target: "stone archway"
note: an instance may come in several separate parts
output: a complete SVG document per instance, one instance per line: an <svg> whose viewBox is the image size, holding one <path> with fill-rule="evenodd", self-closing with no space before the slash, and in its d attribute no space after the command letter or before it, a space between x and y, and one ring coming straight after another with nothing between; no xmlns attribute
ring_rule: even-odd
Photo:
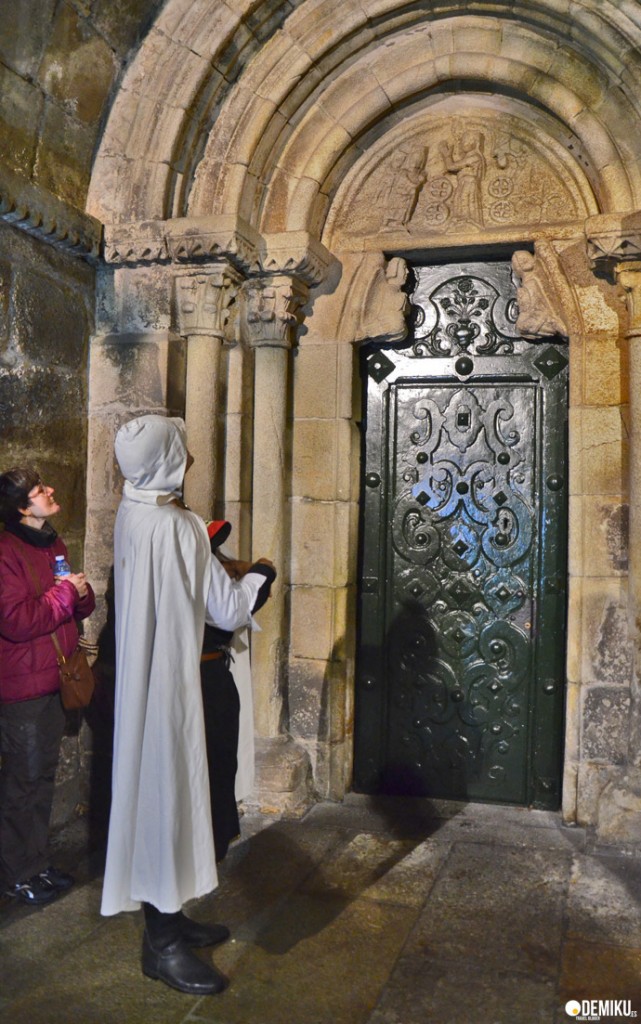
<svg viewBox="0 0 641 1024"><path fill-rule="evenodd" d="M402 258L452 247L525 243L536 248L536 263L522 268L531 331L555 317L567 327L574 365L573 444L576 466L584 458L577 424L596 423L623 449L611 415L621 370L613 361L622 307L613 289L593 278L585 253L584 223L597 215L641 207L638 97L623 69L633 27L611 7L562 13L551 0L526 13L507 0L483 15L470 14L462 0L416 8L396 0L373 0L354 6L330 0L310 0L261 20L261 3L234 13L219 0L191 7L169 0L123 80L96 159L88 209L105 222L105 258L92 374L90 443L97 457L90 482L90 506L102 514L88 544L99 573L108 566L108 526L117 485L104 441L124 411L185 408L200 424L208 393L224 407L220 415L209 411L200 446L208 468L197 501L207 505L217 494L247 548L266 544L290 570L255 648L258 724L265 767L262 798L269 805L292 808L307 800L310 762L316 791L340 798L350 782L357 446L353 346L367 337L403 336ZM613 592L624 571L604 565L585 568L583 507L595 501L582 482L576 494L573 607L577 607L572 649L565 816L596 814L576 792L594 782L602 750L580 705L599 689L585 693L578 651L584 639L585 578L605 581L599 594L617 617L621 606ZM585 359L598 345L609 366L611 392L603 405ZM607 497L620 504L626 485L607 478ZM235 472L240 458L252 471Z"/></svg>

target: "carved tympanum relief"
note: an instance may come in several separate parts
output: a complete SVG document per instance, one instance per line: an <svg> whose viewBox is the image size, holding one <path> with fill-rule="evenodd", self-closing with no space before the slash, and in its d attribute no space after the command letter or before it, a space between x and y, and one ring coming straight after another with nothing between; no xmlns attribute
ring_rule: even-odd
<svg viewBox="0 0 641 1024"><path fill-rule="evenodd" d="M549 146L517 117L489 112L473 116L435 117L407 129L401 139L396 131L344 187L331 216L333 244L345 243L349 238L390 233L414 236L485 230L574 221L585 217L591 202L585 180L578 185L575 174L567 173L568 153L561 160L559 145Z"/></svg>

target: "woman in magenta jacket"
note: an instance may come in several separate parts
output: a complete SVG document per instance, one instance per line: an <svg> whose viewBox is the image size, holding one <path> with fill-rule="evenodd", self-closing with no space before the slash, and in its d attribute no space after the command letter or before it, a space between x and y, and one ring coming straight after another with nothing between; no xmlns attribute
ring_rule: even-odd
<svg viewBox="0 0 641 1024"><path fill-rule="evenodd" d="M0 544L0 891L31 905L45 904L71 885L74 879L48 864L48 829L53 797L55 775L65 720L59 693L59 674L56 650L51 635L54 630L64 656L70 655L78 643L77 621L86 618L96 606L93 592L83 573L73 573L60 580L54 579L55 555L67 555L67 549L47 519L60 511L53 488L44 484L35 469L19 467L0 474L0 519L5 525Z"/></svg>

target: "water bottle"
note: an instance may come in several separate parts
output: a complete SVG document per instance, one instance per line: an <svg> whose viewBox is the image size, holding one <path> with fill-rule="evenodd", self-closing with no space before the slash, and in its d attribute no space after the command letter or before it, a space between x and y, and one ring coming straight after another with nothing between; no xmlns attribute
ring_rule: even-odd
<svg viewBox="0 0 641 1024"><path fill-rule="evenodd" d="M63 555L55 555L54 576L55 579L61 579L71 574L71 569L69 564Z"/></svg>

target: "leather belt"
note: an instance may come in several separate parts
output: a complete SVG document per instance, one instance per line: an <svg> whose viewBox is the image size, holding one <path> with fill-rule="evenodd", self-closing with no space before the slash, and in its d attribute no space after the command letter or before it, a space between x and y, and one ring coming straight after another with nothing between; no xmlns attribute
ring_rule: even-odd
<svg viewBox="0 0 641 1024"><path fill-rule="evenodd" d="M225 657L225 652L219 650L214 652L205 653L201 655L201 662L211 661Z"/></svg>

